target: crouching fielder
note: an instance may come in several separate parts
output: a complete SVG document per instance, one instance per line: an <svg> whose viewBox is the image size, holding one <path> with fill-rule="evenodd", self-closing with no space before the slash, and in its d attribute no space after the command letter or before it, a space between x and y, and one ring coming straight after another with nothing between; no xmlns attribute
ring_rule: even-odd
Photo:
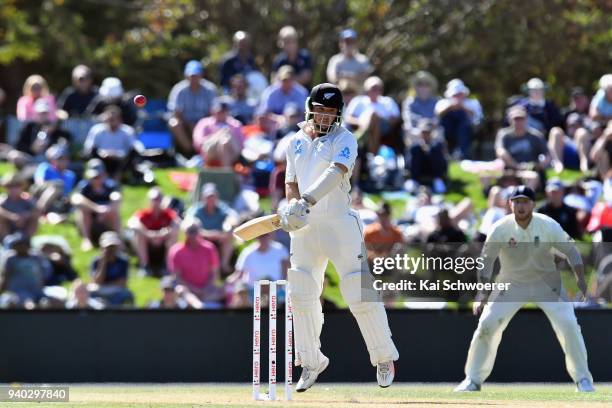
<svg viewBox="0 0 612 408"><path fill-rule="evenodd" d="M593 380L588 368L586 347L571 303L567 301L554 260L555 254L565 257L573 269L580 290L586 295L586 286L581 256L570 238L556 221L543 214L534 213L535 193L528 187L518 186L510 197L512 213L495 223L487 237L483 251L484 267L481 273L481 280L490 281L493 261L499 257L500 269L497 281L511 283L508 291L479 294L481 301L474 304L474 314L482 314L470 345L465 368L466 378L454 391L479 391L482 384L491 373L502 334L514 314L527 302L535 302L544 312L550 321L565 354L566 367L577 387L577 391L586 392L594 391Z"/></svg>
<svg viewBox="0 0 612 408"><path fill-rule="evenodd" d="M350 178L357 152L356 138L347 130L340 126L343 104L341 92L335 85L324 83L314 87L306 103L306 120L300 124L300 130L291 137L287 150L286 195L289 203L281 213L282 228L290 233L291 239L290 259L291 267L288 272L293 307L296 359L295 364L303 367L301 376L296 386L296 392L302 392L311 387L320 373L327 367L329 360L320 350L320 338L323 322L323 315L320 301L326 267L329 260L333 263L340 277L340 286L342 294L358 324L368 349L372 365L377 366L377 381L382 388L391 385L394 375L394 361L398 359L399 354L392 340L385 309L381 302L362 297L362 280L370 277L363 242L363 230L360 218L350 207Z"/></svg>

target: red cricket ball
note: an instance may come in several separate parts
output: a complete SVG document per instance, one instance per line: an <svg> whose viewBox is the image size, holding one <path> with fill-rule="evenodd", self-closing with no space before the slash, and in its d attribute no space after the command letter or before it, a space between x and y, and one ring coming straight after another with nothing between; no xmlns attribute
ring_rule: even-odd
<svg viewBox="0 0 612 408"><path fill-rule="evenodd" d="M145 106L147 102L147 98L143 95L136 95L133 101L136 106L140 108L144 107Z"/></svg>

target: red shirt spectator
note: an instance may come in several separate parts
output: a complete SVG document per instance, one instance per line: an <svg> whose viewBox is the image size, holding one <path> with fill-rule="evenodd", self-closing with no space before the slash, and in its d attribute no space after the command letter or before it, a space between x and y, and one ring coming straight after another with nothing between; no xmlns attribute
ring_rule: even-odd
<svg viewBox="0 0 612 408"><path fill-rule="evenodd" d="M175 211L169 208L163 208L159 209L157 216L152 208L146 208L139 210L135 213L135 217L149 230L160 230L167 227L171 225L174 220L177 220L177 215Z"/></svg>

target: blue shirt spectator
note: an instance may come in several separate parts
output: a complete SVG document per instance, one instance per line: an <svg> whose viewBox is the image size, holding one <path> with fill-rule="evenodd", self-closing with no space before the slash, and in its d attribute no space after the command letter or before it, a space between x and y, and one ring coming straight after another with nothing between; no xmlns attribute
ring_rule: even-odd
<svg viewBox="0 0 612 408"><path fill-rule="evenodd" d="M404 128L409 131L415 134L419 133L417 128L419 120L426 119L436 120L435 107L440 98L436 94L437 86L437 82L434 76L426 71L420 71L412 78L412 83L414 91L414 95L408 95L402 104L402 116L404 123Z"/></svg>
<svg viewBox="0 0 612 408"><path fill-rule="evenodd" d="M235 217L235 212L225 203L219 200L216 185L213 183L206 183L202 189L201 201L188 210L186 218L195 218L201 223L201 227L203 230L214 231L220 231L224 230L224 224L229 216Z"/></svg>
<svg viewBox="0 0 612 408"><path fill-rule="evenodd" d="M250 49L250 37L245 31L237 31L233 37L233 43L234 45L232 51L224 55L220 68L220 83L223 88L228 90L230 86L230 81L233 76L237 74L241 74L245 75L251 71L256 71L257 67L253 56Z"/></svg>
<svg viewBox="0 0 612 408"><path fill-rule="evenodd" d="M280 68L277 76L278 80L276 83L268 87L263 93L258 111L262 114L267 112L271 112L278 115L282 115L286 105L292 103L303 108L309 92L301 85L294 81L294 69L290 66L286 65Z"/></svg>
<svg viewBox="0 0 612 408"><path fill-rule="evenodd" d="M66 146L60 145L53 145L47 152L47 157L49 161L40 163L36 169L34 175L34 181L36 185L43 185L48 182L58 181L61 182L63 192L62 196L68 196L73 189L76 183L76 177L75 173L67 168L69 162L68 155L68 150Z"/></svg>
<svg viewBox="0 0 612 408"><path fill-rule="evenodd" d="M192 216L200 221L204 230L223 230L223 224L230 212L229 206L222 202L217 202L214 208L211 212L207 211L206 204L200 203L189 212L188 215Z"/></svg>
<svg viewBox="0 0 612 408"><path fill-rule="evenodd" d="M168 110L173 113L180 112L184 119L190 123L194 124L204 117L208 116L214 100L217 94L217 88L213 83L202 78L198 74L186 75L190 72L186 71L184 75L190 78L185 79L173 86L168 97Z"/></svg>
<svg viewBox="0 0 612 408"><path fill-rule="evenodd" d="M94 283L98 284L98 289L91 293L94 296L104 298L107 302L113 305L119 305L133 301L133 295L127 287L127 282L129 266L129 259L119 251L123 243L115 231L106 231L100 237L100 242L101 254L94 259L91 266L91 273Z"/></svg>
<svg viewBox="0 0 612 408"><path fill-rule="evenodd" d="M119 191L119 186L116 181L105 176L100 189L94 188L92 180L88 179L82 180L77 186L76 191L86 198L97 204L104 205L111 203L111 193ZM102 178L102 175L98 176Z"/></svg>
<svg viewBox="0 0 612 408"><path fill-rule="evenodd" d="M257 106L257 100L248 96L247 94L248 84L246 78L240 74L232 76L231 83L230 96L231 100L230 105L230 115L245 125L251 123Z"/></svg>
<svg viewBox="0 0 612 408"><path fill-rule="evenodd" d="M282 50L275 58L273 62L272 70L275 75L281 67L285 65L289 65L293 67L297 82L309 89L312 76L312 59L309 51L305 49L300 49L298 45L298 39L297 32L293 26L285 26L279 31L278 44Z"/></svg>
<svg viewBox="0 0 612 408"><path fill-rule="evenodd" d="M4 241L11 250L2 258L4 259L0 267L0 292L9 291L18 296L20 302L32 301L37 302L43 297L43 289L45 280L51 275L52 270L50 262L45 258L31 251L30 242L29 238L20 231L7 237Z"/></svg>
<svg viewBox="0 0 612 408"><path fill-rule="evenodd" d="M113 260L107 262L106 267L106 272L104 278L103 283L108 284L112 283L119 279L127 279L128 275L129 265L129 261L127 257L122 254L117 254ZM94 276L102 257L98 255L92 262L90 271L92 276Z"/></svg>

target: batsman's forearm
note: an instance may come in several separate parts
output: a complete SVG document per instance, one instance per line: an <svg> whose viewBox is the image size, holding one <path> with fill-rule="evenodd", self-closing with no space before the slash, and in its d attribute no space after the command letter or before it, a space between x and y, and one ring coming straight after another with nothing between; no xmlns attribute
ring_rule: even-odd
<svg viewBox="0 0 612 408"><path fill-rule="evenodd" d="M285 188L286 198L288 202L295 198L297 200L301 199L298 184L294 182L290 182L285 184Z"/></svg>
<svg viewBox="0 0 612 408"><path fill-rule="evenodd" d="M339 186L345 173L343 171L338 165L332 164L325 171L315 182L302 193L302 198L310 204L313 205L315 204L328 194L335 188Z"/></svg>

